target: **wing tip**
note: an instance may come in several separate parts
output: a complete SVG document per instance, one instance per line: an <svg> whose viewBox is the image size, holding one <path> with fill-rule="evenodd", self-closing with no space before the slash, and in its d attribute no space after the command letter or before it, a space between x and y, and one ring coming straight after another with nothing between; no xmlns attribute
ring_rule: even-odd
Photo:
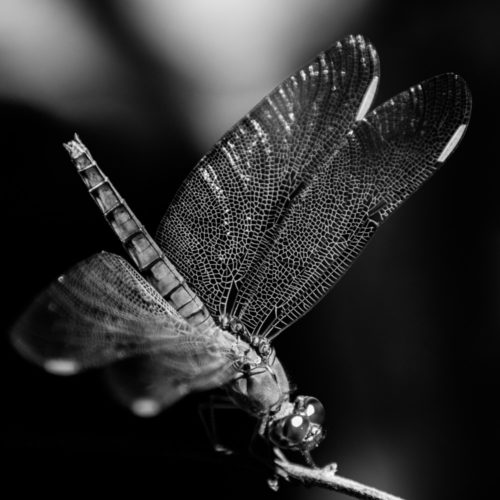
<svg viewBox="0 0 500 500"><path fill-rule="evenodd" d="M54 375L64 376L68 376L76 374L82 371L82 367L80 363L74 359L59 357L54 357L50 358L46 356L37 348L35 344L29 342L25 339L22 331L15 329L10 332L10 341L12 346L22 358L42 368L47 372Z"/></svg>
<svg viewBox="0 0 500 500"><path fill-rule="evenodd" d="M472 95L467 83L463 77L458 74L451 72L446 72L426 80L421 84L434 87L434 91L437 95L437 103L441 105L443 116L439 128L446 132L448 139L435 161L439 164L443 164L456 149L463 138L468 127L471 115L472 107Z"/></svg>
<svg viewBox="0 0 500 500"><path fill-rule="evenodd" d="M443 136L451 137L459 129L465 132L471 116L472 100L470 91L466 82L460 75L451 72L439 74L427 79L392 97L370 112L368 120L381 120L387 130L401 126L401 120L390 119L389 121L383 117L390 114L395 106L403 106L418 119L407 124L413 133L419 125L427 123L426 128L430 131L438 131Z"/></svg>
<svg viewBox="0 0 500 500"><path fill-rule="evenodd" d="M372 104L378 88L378 84L380 79L378 75L374 75L370 83L367 88L360 105L356 116L355 121L359 121L363 119L370 108Z"/></svg>
<svg viewBox="0 0 500 500"><path fill-rule="evenodd" d="M53 359L49 359L43 363L43 368L48 372L55 375L65 376L69 376L78 373L81 369L80 365L77 361L69 359L63 358L57 358Z"/></svg>
<svg viewBox="0 0 500 500"><path fill-rule="evenodd" d="M131 402L130 409L134 415L144 418L149 418L157 416L161 412L162 408L160 403L154 399L150 398L138 398Z"/></svg>
<svg viewBox="0 0 500 500"><path fill-rule="evenodd" d="M442 150L439 156L436 161L439 163L444 163L451 154L457 147L461 141L465 133L468 124L464 123L459 125Z"/></svg>
<svg viewBox="0 0 500 500"><path fill-rule="evenodd" d="M412 89L419 86L425 90L430 88L434 92L446 103L446 106L453 110L452 116L461 124L467 124L470 118L472 107L472 95L468 85L464 78L458 74L451 72L448 72L436 75L422 82L416 86L412 87ZM445 96L444 101L441 97Z"/></svg>
<svg viewBox="0 0 500 500"><path fill-rule="evenodd" d="M378 75L379 67L379 58L375 47L369 38L361 34L350 34L333 44L330 50L336 50L344 48L349 48L352 50L358 51L361 55L368 56L373 65L376 74Z"/></svg>
<svg viewBox="0 0 500 500"><path fill-rule="evenodd" d="M338 78L342 86L355 86L364 91L364 96L358 110L356 121L361 120L369 109L376 95L380 78L380 62L377 51L369 39L359 33L355 35L351 34L336 42L328 49L320 53L318 57L326 57L330 60L335 72L339 74ZM345 75L351 75L346 78Z"/></svg>

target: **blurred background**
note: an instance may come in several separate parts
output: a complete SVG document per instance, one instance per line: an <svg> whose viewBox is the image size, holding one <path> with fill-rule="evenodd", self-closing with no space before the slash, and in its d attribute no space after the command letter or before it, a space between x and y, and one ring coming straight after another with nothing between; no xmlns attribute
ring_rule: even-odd
<svg viewBox="0 0 500 500"><path fill-rule="evenodd" d="M196 410L204 395L191 396L155 419L136 419L111 399L97 371L69 379L52 376L23 361L8 345L8 327L43 287L74 263L102 249L121 253L120 247L83 188L61 145L77 131L141 220L153 233L177 187L202 154L236 121L279 82L321 50L349 33L362 33L374 43L381 57L382 77L376 104L434 74L453 70L468 80L473 96L473 116L465 139L443 169L389 220L342 281L313 311L276 340L278 354L301 393L318 396L327 408L327 438L314 454L319 464L337 461L341 474L408 499L478 498L491 492L498 473L499 417L499 254L498 167L499 9L495 2L363 0L100 0L0 0L0 141L3 182L4 246L1 369L3 408L0 436L4 459L2 488L15 485L18 497L25 493L58 498L82 492L155 495L165 498L212 496L219 498L344 498L340 494L288 484L276 495L266 487L266 475L245 459L244 451L236 457L218 457L212 452ZM248 442L253 427L244 414L232 412L220 421L225 441Z"/></svg>

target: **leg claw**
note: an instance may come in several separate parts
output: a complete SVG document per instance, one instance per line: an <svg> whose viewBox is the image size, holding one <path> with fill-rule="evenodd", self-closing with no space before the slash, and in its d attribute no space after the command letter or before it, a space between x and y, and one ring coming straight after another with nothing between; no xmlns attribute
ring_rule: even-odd
<svg viewBox="0 0 500 500"><path fill-rule="evenodd" d="M279 478L276 476L275 476L271 478L268 478L267 483L270 489L275 492L279 491L279 486L280 486L279 482Z"/></svg>

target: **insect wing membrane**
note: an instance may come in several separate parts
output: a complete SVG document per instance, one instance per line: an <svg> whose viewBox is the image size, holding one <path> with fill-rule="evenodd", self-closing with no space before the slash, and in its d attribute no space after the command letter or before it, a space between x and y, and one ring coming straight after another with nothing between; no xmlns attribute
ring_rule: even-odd
<svg viewBox="0 0 500 500"><path fill-rule="evenodd" d="M135 373L138 378L155 386L156 393L164 392L160 402L163 407L201 384L208 387L226 382L233 374L227 369L231 364L229 343L220 331L203 334L194 329L121 257L103 252L77 264L40 294L11 330L12 343L22 355L53 373L67 375L89 368L104 366L110 363L131 358L139 360L143 357L142 370ZM160 372L160 362L169 367ZM156 365L154 369L147 367L148 363ZM181 394L177 386L182 383ZM119 389L120 381L114 385Z"/></svg>
<svg viewBox="0 0 500 500"><path fill-rule="evenodd" d="M240 292L244 305L240 311L240 317L252 331L262 335L275 336L309 310L334 285L360 253L379 225L428 178L439 168L465 131L471 113L471 96L465 83L458 75L442 74L413 87L381 105L356 124L346 136L340 148L325 155L315 177L293 200L276 236L257 273L249 278Z"/></svg>
<svg viewBox="0 0 500 500"><path fill-rule="evenodd" d="M170 350L150 355L144 355L127 359L111 365L105 369L106 379L116 398L133 411L136 415L146 417L154 416L190 392L208 390L218 387L230 381L235 375L234 364L227 361L231 358L231 353L227 352L227 358L197 350L190 349L189 356L185 355L185 350L181 348L175 353ZM191 365L188 371L186 364Z"/></svg>
<svg viewBox="0 0 500 500"><path fill-rule="evenodd" d="M379 66L375 49L360 36L351 36L318 55L312 62L283 82L228 132L198 164L178 191L158 229L157 238L162 249L203 301L215 318L225 313L233 316L242 305L240 292L247 284L270 249L279 224L296 192L311 179L327 154L333 150L358 117L364 114L374 96L378 80ZM267 292L261 299L271 298Z"/></svg>

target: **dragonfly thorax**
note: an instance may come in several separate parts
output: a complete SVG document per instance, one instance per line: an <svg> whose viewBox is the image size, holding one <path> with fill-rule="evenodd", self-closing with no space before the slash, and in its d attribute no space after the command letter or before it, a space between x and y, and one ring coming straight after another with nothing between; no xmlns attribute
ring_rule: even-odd
<svg viewBox="0 0 500 500"><path fill-rule="evenodd" d="M237 366L238 374L226 387L230 397L239 407L261 420L260 434L268 439L275 445L281 448L300 451L306 454L318 445L324 437L322 425L324 417L324 409L321 403L315 398L308 396L297 396L294 401L290 401L290 385L283 367L272 348L270 355L265 359L258 354L256 350L249 346L247 353Z"/></svg>
<svg viewBox="0 0 500 500"><path fill-rule="evenodd" d="M285 371L274 350L266 338L250 334L243 323L237 318L224 315L219 318L221 327L246 343L248 350L236 366L238 374L227 386L228 394L238 406L261 420L260 434L266 437L275 445L281 448L300 451L306 454L318 445L324 437L322 425L324 417L324 409L321 403L315 398L307 396L297 396L294 401L290 401L290 385Z"/></svg>
<svg viewBox="0 0 500 500"><path fill-rule="evenodd" d="M239 407L257 417L261 417L279 412L283 403L289 400L290 385L282 364L276 356L273 349L271 355L266 358L262 357L251 347L246 357L237 366L238 374L227 386L228 393L231 398Z"/></svg>
<svg viewBox="0 0 500 500"><path fill-rule="evenodd" d="M252 346L252 347L258 354L265 363L273 355L274 351L271 346L269 340L265 337L251 334L243 323L239 318L224 314L219 317L219 323L221 328L230 332L234 335L240 338Z"/></svg>

